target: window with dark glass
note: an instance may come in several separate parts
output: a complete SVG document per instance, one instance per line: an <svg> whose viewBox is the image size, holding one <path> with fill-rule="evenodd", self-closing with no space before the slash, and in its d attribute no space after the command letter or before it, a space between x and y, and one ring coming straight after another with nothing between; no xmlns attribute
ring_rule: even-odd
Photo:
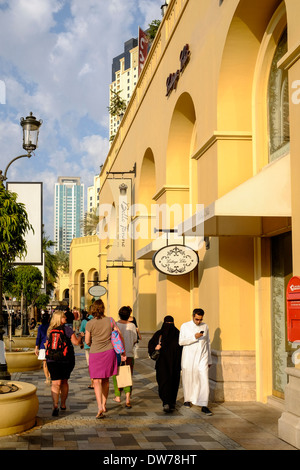
<svg viewBox="0 0 300 470"><path fill-rule="evenodd" d="M290 133L289 118L289 100L288 77L288 72L278 67L278 61L287 53L287 30L285 30L277 46L273 59L270 74L268 88L268 96L269 140L269 160L270 162L289 152Z"/></svg>

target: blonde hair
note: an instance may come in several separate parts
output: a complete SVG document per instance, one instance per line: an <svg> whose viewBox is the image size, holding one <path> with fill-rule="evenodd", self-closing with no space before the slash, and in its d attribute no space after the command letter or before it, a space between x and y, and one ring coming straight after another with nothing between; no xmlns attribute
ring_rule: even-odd
<svg viewBox="0 0 300 470"><path fill-rule="evenodd" d="M64 315L66 314L62 311L55 311L52 316L47 332L47 336L49 336L50 331L55 328L59 326L61 326L61 321Z"/></svg>

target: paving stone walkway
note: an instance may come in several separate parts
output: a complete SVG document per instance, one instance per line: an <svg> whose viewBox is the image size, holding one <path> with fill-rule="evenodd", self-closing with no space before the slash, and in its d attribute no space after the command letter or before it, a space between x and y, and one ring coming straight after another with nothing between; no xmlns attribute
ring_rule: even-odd
<svg viewBox="0 0 300 470"><path fill-rule="evenodd" d="M282 411L274 407L257 403L238 403L210 404L213 416L202 416L200 408L194 406L190 409L183 406L183 394L180 388L175 412L168 414L163 412L162 405L157 393L154 364L150 359L136 359L133 380L134 384L131 409L126 409L124 396L121 405L113 401L113 387L111 382L106 414L104 419L96 421L97 407L93 390L89 389L89 377L84 354L80 349L76 348L76 365L69 382L70 389L66 412L60 411L59 417L52 417L52 403L50 386L45 384L43 370L12 374L12 380L33 383L37 388L39 404L36 426L28 431L18 434L0 437L0 450L77 450L118 451L112 455L121 455L119 451L157 451L163 454L184 451L191 458L203 450L294 450L293 447L278 438L277 423Z"/></svg>

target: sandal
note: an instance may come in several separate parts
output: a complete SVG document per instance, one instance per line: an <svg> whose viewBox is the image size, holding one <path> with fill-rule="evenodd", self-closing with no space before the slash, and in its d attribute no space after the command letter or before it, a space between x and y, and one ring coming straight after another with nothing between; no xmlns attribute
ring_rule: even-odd
<svg viewBox="0 0 300 470"><path fill-rule="evenodd" d="M131 406L130 402L127 402L125 406L127 408L132 408L132 404Z"/></svg>
<svg viewBox="0 0 300 470"><path fill-rule="evenodd" d="M114 399L113 397L113 401L120 404L121 402L120 398L118 401L116 396Z"/></svg>
<svg viewBox="0 0 300 470"><path fill-rule="evenodd" d="M52 412L52 416L55 417L59 416L59 409L58 408L54 408Z"/></svg>
<svg viewBox="0 0 300 470"><path fill-rule="evenodd" d="M96 419L103 419L104 417L103 411L102 411L98 413L96 417Z"/></svg>

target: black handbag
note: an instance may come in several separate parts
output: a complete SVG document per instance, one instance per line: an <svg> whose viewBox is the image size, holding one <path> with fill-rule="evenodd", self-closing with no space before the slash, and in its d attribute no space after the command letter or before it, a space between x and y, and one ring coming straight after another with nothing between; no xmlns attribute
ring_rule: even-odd
<svg viewBox="0 0 300 470"><path fill-rule="evenodd" d="M151 355L150 356L152 360L157 361L160 355L160 349L158 350L155 349ZM161 337L160 335L158 344L161 344Z"/></svg>

